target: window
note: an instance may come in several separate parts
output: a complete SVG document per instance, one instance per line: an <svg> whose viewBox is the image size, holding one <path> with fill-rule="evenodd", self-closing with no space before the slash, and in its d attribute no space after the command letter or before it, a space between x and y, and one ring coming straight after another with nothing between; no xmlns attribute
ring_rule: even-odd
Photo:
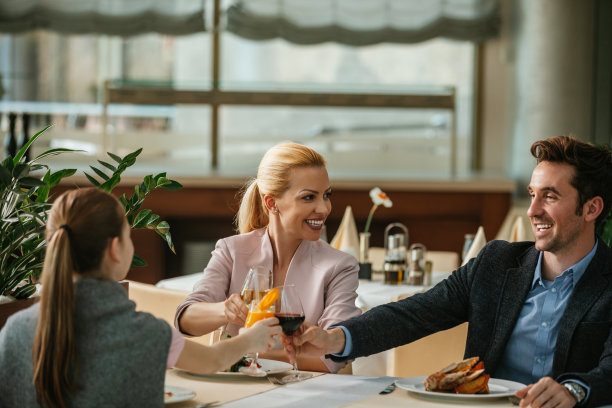
<svg viewBox="0 0 612 408"><path fill-rule="evenodd" d="M84 168L107 148L121 155L142 146L144 150L133 171L145 172L168 171L173 177L210 174L211 169L210 134L212 109L206 105L136 105L110 104L105 134L102 117L105 80L118 78L140 86L162 86L184 89L209 89L211 85L211 37L206 33L177 37L150 34L126 38L90 35L71 36L39 31L21 35L0 35L0 71L4 92L0 100L1 128L4 133L8 128L7 112L32 112L31 132L49 123L55 125L35 148L39 150L58 145L81 149L83 153L52 158L64 167L68 163ZM328 159L331 177L393 177L448 177L450 170L450 139L453 129L453 115L448 110L388 108L348 108L223 105L220 109L219 146L219 173L236 176L252 176L263 153L270 145L282 140L292 140L311 145ZM306 92L389 93L393 94L441 92L452 86L456 91L457 166L460 172L469 170L471 146L475 44L438 38L414 45L383 44L361 47L352 47L330 43L307 46L294 45L283 40L251 41L224 32L221 37L221 90Z"/></svg>

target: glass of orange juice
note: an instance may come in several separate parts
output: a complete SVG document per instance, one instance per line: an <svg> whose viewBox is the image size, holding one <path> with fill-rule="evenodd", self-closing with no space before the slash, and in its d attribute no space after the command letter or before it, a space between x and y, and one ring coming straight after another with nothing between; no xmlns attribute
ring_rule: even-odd
<svg viewBox="0 0 612 408"><path fill-rule="evenodd" d="M258 301L254 300L249 304L249 312L246 319L244 327L249 328L257 322L264 319L274 316L275 303L279 295L279 290L275 288L266 292L266 295ZM255 353L255 358L248 367L241 367L240 372L250 376L266 376L267 372L261 369L258 359L258 353Z"/></svg>

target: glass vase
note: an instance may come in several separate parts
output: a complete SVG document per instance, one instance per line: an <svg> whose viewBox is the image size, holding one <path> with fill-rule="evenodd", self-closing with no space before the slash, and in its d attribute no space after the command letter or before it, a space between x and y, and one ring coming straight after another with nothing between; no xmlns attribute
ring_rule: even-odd
<svg viewBox="0 0 612 408"><path fill-rule="evenodd" d="M368 232L360 232L359 235L359 257L358 259L360 263L369 263L369 259L370 233Z"/></svg>

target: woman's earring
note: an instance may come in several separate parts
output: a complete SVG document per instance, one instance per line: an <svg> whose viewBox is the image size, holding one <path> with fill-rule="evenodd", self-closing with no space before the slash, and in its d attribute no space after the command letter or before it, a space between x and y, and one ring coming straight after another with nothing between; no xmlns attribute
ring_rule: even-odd
<svg viewBox="0 0 612 408"><path fill-rule="evenodd" d="M278 214L279 212L279 211L276 207L273 211L274 214Z"/></svg>

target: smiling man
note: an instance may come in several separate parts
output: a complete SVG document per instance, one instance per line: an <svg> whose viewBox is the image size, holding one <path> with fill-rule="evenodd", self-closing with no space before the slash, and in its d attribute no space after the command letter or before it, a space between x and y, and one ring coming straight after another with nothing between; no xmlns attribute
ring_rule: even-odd
<svg viewBox="0 0 612 408"><path fill-rule="evenodd" d="M361 316L345 321L328 330L308 326L294 342L303 354L330 354L335 360L352 359L399 346L468 321L469 327L465 357L480 356L492 377L517 381L528 385L517 392L522 407L594 407L612 403L612 255L609 247L596 236L596 227L610 211L612 187L612 158L608 149L596 147L571 137L559 136L534 143L531 150L538 163L534 170L528 189L532 201L528 212L536 238L535 242L510 243L503 241L492 241L474 258L428 292L375 308Z"/></svg>

